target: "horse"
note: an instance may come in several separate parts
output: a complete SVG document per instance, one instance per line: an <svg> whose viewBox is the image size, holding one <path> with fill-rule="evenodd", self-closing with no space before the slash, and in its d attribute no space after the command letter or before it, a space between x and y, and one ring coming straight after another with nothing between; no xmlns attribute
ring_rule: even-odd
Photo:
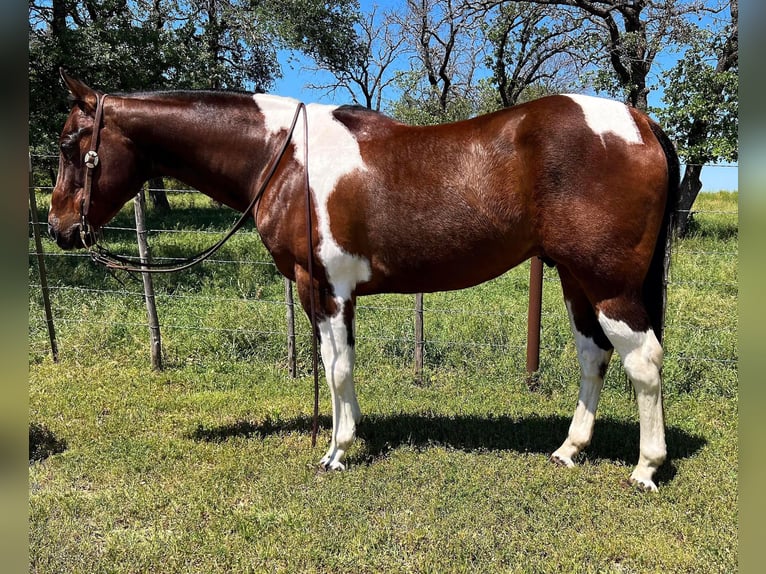
<svg viewBox="0 0 766 574"><path fill-rule="evenodd" d="M261 239L282 275L294 281L304 311L316 302L314 327L332 403L332 432L328 450L318 463L326 470L344 470L361 414L354 387L355 339L355 305L358 297L378 293L414 293L462 289L485 282L536 255L558 271L577 351L580 374L579 395L567 436L550 460L567 468L590 442L607 365L615 348L633 386L639 414L639 459L628 480L642 490L657 491L653 475L667 457L661 383L662 346L668 258L679 185L679 161L670 139L648 115L615 101L582 95L552 95L463 121L433 126L411 126L358 106L305 105L306 130L290 125L302 104L294 99L259 93L196 90L105 94L60 71L73 103L60 138L59 168L48 215L49 234L62 249L89 248L95 235L151 177L173 177L237 211L251 212Z"/></svg>

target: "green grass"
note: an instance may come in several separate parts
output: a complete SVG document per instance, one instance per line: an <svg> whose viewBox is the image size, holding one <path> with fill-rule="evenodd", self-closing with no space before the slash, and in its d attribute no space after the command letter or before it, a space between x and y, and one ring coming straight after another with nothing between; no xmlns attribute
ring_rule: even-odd
<svg viewBox="0 0 766 574"><path fill-rule="evenodd" d="M30 438L36 450L29 466L30 571L42 573L173 572L731 572L737 569L737 214L737 194L702 194L690 236L678 242L672 268L664 375L669 461L658 471L659 493L642 493L624 483L638 457L637 409L616 360L609 369L593 442L574 469L557 468L546 459L564 438L577 397L576 356L554 270L545 270L541 369L536 392L527 390L524 357L528 266L471 290L425 295L426 378L414 384L412 296L387 295L359 300L356 382L364 417L345 473L316 472L330 433L328 392L322 385L322 427L316 449L310 446L311 385L308 322L298 316L299 376L292 380L286 370L283 285L254 233L239 233L215 259L249 262L206 264L176 276L155 275L166 370L151 372L140 282L124 274L111 275L82 258L64 257L45 242L61 360L57 365L49 357L35 261L30 256ZM152 228L174 229L178 220L201 231L151 236L154 255L187 254L211 242L210 230L224 229L235 217L197 196L179 196L170 215L149 214ZM109 232L114 247L126 252L134 248L131 233ZM129 207L114 225L128 227L133 213Z"/></svg>

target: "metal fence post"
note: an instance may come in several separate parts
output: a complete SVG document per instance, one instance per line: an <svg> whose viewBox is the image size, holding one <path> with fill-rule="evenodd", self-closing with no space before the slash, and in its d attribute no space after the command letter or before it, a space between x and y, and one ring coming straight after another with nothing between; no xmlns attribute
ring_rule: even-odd
<svg viewBox="0 0 766 574"><path fill-rule="evenodd" d="M423 369L424 365L424 326L423 293L417 293L415 297L415 376L417 382L422 382Z"/></svg>
<svg viewBox="0 0 766 574"><path fill-rule="evenodd" d="M287 339L288 367L290 377L297 378L296 340L295 331L294 299L293 296L292 282L285 277L284 281L286 305Z"/></svg>
<svg viewBox="0 0 766 574"><path fill-rule="evenodd" d="M543 268L542 260L538 257L533 257L530 262L529 305L528 310L527 333L526 365L527 375L527 385L531 388L534 384L534 374L539 370L540 344L541 310L542 304L542 290Z"/></svg>

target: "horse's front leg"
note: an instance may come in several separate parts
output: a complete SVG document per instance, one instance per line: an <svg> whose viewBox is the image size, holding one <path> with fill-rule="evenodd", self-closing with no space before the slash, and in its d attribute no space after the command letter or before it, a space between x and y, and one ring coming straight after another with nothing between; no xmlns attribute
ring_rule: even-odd
<svg viewBox="0 0 766 574"><path fill-rule="evenodd" d="M354 304L351 300L337 300L337 312L319 322L318 327L320 339L322 360L325 368L325 373L331 395L333 420L332 436L330 446L326 454L320 461L320 465L327 469L344 470L343 458L354 441L357 421L362 417L356 396L353 378L353 372L355 357L353 324Z"/></svg>
<svg viewBox="0 0 766 574"><path fill-rule="evenodd" d="M331 441L328 451L320 461L322 467L329 470L345 470L344 457L354 441L357 423L361 417L361 413L356 396L353 378L353 371L355 359L354 338L354 317L355 303L353 295L346 299L334 296L319 288L315 288L315 304L317 315L317 333L320 343L321 355L330 392L332 405L333 424ZM299 274L298 286L304 308L310 313L310 301L304 299L308 298L307 280L302 287Z"/></svg>

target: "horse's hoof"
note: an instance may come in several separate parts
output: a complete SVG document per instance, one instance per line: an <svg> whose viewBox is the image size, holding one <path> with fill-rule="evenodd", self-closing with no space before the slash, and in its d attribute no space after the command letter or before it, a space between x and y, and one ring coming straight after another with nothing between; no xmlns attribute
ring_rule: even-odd
<svg viewBox="0 0 766 574"><path fill-rule="evenodd" d="M657 492L658 488L652 480L648 479L641 479L631 476L628 482L631 486L643 492Z"/></svg>
<svg viewBox="0 0 766 574"><path fill-rule="evenodd" d="M565 457L554 453L550 456L549 460L558 466L565 467L575 467L574 463L571 458Z"/></svg>
<svg viewBox="0 0 766 574"><path fill-rule="evenodd" d="M332 461L329 459L324 459L320 460L319 467L322 471L328 472L329 471L342 471L347 470L345 466L342 462L338 461Z"/></svg>

